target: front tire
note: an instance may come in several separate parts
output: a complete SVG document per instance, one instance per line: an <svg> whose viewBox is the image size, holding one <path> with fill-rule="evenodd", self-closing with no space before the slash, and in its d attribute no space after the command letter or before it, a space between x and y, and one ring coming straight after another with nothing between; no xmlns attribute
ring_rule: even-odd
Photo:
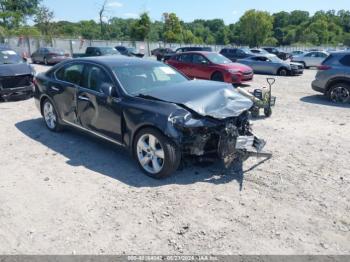
<svg viewBox="0 0 350 262"><path fill-rule="evenodd" d="M350 85L349 85L345 83L340 83L333 85L329 90L327 94L328 97L332 102L337 103L345 103L350 102Z"/></svg>
<svg viewBox="0 0 350 262"><path fill-rule="evenodd" d="M278 71L278 75L281 76L287 76L288 74L288 70L285 68L280 68Z"/></svg>
<svg viewBox="0 0 350 262"><path fill-rule="evenodd" d="M223 73L217 72L213 74L211 78L212 81L224 82L224 78L222 74Z"/></svg>
<svg viewBox="0 0 350 262"><path fill-rule="evenodd" d="M162 179L167 177L177 170L180 164L181 160L181 155L179 150L177 147L172 141L157 130L152 128L145 128L139 131L134 140L134 146L133 150L135 159L136 159L139 166L144 173L149 176L156 179Z"/></svg>
<svg viewBox="0 0 350 262"><path fill-rule="evenodd" d="M47 99L43 102L42 107L42 112L45 122L46 126L49 130L54 132L58 132L62 130L62 127L60 123L59 124L59 120L57 112L55 108L50 100Z"/></svg>

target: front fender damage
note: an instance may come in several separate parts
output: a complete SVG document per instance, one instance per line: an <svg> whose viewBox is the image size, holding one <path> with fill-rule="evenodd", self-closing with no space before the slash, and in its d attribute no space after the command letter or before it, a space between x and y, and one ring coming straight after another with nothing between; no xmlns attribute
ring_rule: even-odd
<svg viewBox="0 0 350 262"><path fill-rule="evenodd" d="M220 159L225 167L228 168L237 161L244 161L253 156L258 156L271 157L271 154L262 152L266 142L253 134L251 128L249 121L249 112L243 112L240 116L224 119L216 119L212 117L206 117L195 115L187 110L179 110L170 115L168 121L169 128L176 130L178 134L176 143L180 146L183 156L195 157L201 161L215 161Z"/></svg>

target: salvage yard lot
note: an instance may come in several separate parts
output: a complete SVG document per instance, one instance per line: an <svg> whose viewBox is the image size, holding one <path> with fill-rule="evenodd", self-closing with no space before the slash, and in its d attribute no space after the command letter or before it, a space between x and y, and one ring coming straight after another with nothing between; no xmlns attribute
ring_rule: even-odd
<svg viewBox="0 0 350 262"><path fill-rule="evenodd" d="M302 77L278 77L272 93L277 96L277 104L270 119L253 120L254 133L267 140L266 151L274 153L270 160L261 163L263 159L250 159L244 165L244 174L234 171L223 172L217 165L203 167L189 166L167 179L159 181L149 178L142 174L130 156L122 149L72 130L56 134L48 131L32 100L0 104L0 155L1 159L0 178L0 253L15 254L180 254L350 254L350 169L350 106L331 104L323 96L316 93L310 87L316 71L307 69ZM264 85L266 76L256 75L254 80L247 89ZM45 66L36 66L37 71L47 70Z"/></svg>

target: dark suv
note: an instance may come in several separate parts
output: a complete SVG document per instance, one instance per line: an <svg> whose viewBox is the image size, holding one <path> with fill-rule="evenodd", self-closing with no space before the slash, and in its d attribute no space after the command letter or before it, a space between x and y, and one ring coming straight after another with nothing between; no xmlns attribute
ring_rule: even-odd
<svg viewBox="0 0 350 262"><path fill-rule="evenodd" d="M283 60L286 60L290 58L290 54L287 53L282 51L275 47L266 47L262 48L262 49L272 54L274 54L278 57Z"/></svg>
<svg viewBox="0 0 350 262"><path fill-rule="evenodd" d="M254 56L254 52L253 54L249 49L243 48L225 48L220 51L220 54L226 57L232 61L235 62L239 59L244 59L249 57Z"/></svg>
<svg viewBox="0 0 350 262"><path fill-rule="evenodd" d="M318 67L319 71L316 75L316 79L312 83L312 88L316 91L320 92L326 95L331 101L336 102L340 102L345 103L350 101L350 51L342 52L337 52L331 53L327 59Z"/></svg>

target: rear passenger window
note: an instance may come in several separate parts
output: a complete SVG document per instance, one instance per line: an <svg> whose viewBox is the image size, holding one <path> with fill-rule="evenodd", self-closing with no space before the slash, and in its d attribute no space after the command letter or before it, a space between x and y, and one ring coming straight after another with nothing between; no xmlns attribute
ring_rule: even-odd
<svg viewBox="0 0 350 262"><path fill-rule="evenodd" d="M346 66L350 66L350 55L345 55L344 57L339 60L342 65Z"/></svg>
<svg viewBox="0 0 350 262"><path fill-rule="evenodd" d="M186 54L184 55L180 55L178 61L186 63L192 63L192 55Z"/></svg>
<svg viewBox="0 0 350 262"><path fill-rule="evenodd" d="M70 65L62 68L57 71L55 75L57 79L63 81L78 85L81 85L82 76L84 65L82 64L73 64L75 65Z"/></svg>

